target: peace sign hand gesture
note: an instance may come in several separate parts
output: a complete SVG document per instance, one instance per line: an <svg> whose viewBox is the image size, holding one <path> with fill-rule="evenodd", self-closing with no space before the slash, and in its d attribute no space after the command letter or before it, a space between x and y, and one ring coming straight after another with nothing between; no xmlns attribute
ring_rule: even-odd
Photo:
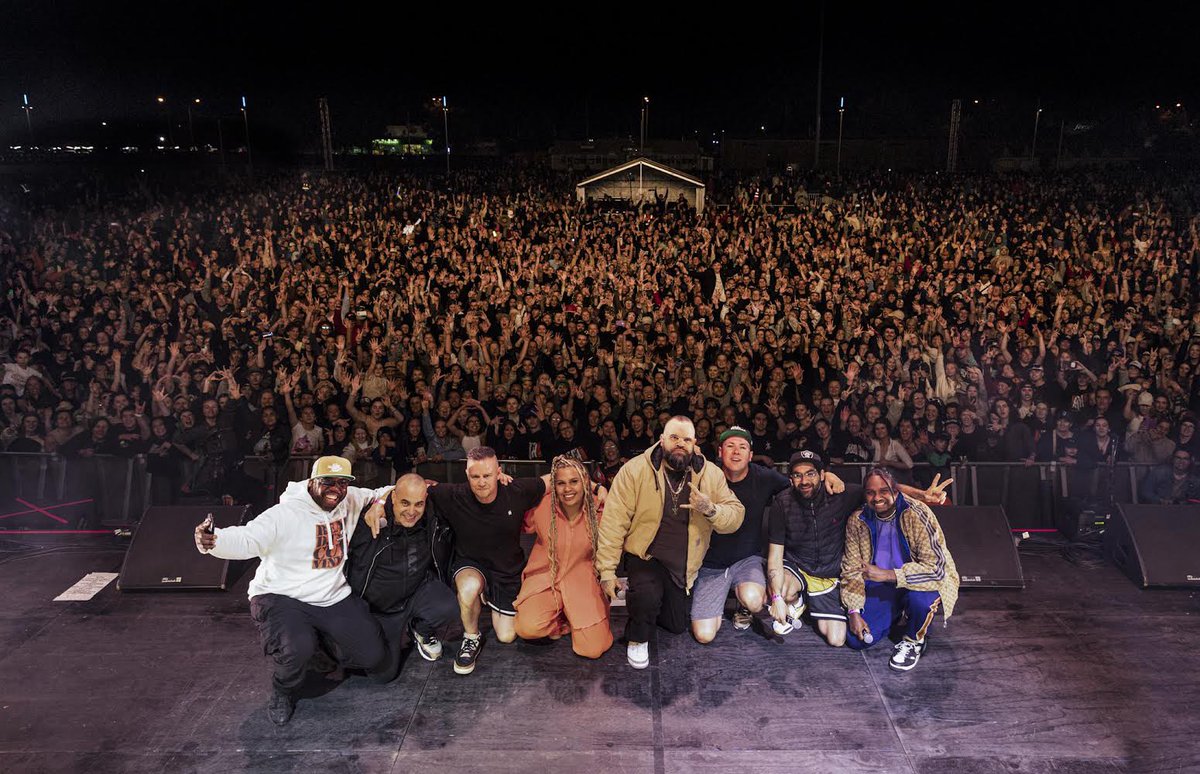
<svg viewBox="0 0 1200 774"><path fill-rule="evenodd" d="M940 505L945 504L947 497L946 489L953 483L954 478L949 478L939 484L941 474L936 474L929 487L921 492L919 498L923 502L930 505Z"/></svg>

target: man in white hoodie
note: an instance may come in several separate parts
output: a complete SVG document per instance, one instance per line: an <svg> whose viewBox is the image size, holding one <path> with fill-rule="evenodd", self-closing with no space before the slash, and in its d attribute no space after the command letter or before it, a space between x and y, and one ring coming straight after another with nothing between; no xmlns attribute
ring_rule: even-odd
<svg viewBox="0 0 1200 774"><path fill-rule="evenodd" d="M308 662L317 650L319 634L331 640L350 665L381 676L395 673L380 630L365 601L352 593L343 571L350 537L366 504L386 497L392 487L374 490L352 487L351 462L341 457L325 456L315 461L309 480L290 483L278 502L244 526L212 529L211 517L196 527L196 544L199 551L227 560L262 559L249 588L250 608L266 653L274 659L273 696L268 707L269 718L279 726L291 719Z"/></svg>

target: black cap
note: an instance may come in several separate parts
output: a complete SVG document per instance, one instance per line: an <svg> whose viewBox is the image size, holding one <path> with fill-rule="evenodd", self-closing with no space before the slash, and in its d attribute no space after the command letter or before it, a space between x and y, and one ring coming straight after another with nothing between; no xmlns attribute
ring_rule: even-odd
<svg viewBox="0 0 1200 774"><path fill-rule="evenodd" d="M821 456L815 452L810 450L802 450L794 453L790 456L788 467L789 471L799 464L809 464L819 471L824 471L825 467L825 463Z"/></svg>
<svg viewBox="0 0 1200 774"><path fill-rule="evenodd" d="M1056 420L1066 420L1073 423L1074 421L1074 416L1070 411L1066 410L1060 410L1056 415Z"/></svg>

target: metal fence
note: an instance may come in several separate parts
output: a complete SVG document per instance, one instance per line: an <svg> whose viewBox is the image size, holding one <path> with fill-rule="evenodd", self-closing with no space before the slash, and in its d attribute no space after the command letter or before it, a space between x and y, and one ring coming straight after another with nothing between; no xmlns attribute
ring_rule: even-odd
<svg viewBox="0 0 1200 774"><path fill-rule="evenodd" d="M148 506L213 501L225 492L185 491L179 480L166 480L149 472L145 456L123 457L100 455L67 458L52 454L0 453L0 529L49 529L133 523ZM1139 503L1139 484L1151 466L1125 463L1089 468L1056 464L990 463L957 463L938 471L955 479L948 491L950 501L957 505L1003 506L1014 529L1053 529L1082 511L1108 512L1115 503ZM295 457L280 464L250 456L234 466L228 485L239 501L250 501L258 510L273 505L290 482L307 480L315 457ZM419 464L414 471L430 480L446 483L466 482L464 461ZM357 483L371 488L395 482L393 468L362 460L353 465ZM547 461L502 460L501 469L515 478L541 476L551 471ZM897 471L900 482L925 487L936 469L920 464L910 471ZM870 464L830 465L830 469L849 483L860 483Z"/></svg>

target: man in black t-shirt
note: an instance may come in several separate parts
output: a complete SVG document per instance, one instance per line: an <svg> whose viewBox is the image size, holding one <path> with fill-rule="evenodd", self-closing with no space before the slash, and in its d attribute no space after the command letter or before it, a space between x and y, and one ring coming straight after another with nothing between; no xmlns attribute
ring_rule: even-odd
<svg viewBox="0 0 1200 774"><path fill-rule="evenodd" d="M456 589L464 631L463 643L454 664L455 673L466 675L473 671L482 639L479 628L479 618L484 604L491 608L493 628L500 643L510 643L516 638L513 603L520 586L525 557L519 542L525 513L539 504L548 489L544 478L518 479L505 486L499 485L500 469L494 450L480 446L468 452L466 463L468 484L443 484L429 489L429 500L454 531L454 554L451 564L452 583Z"/></svg>
<svg viewBox="0 0 1200 774"><path fill-rule="evenodd" d="M750 628L753 615L762 610L765 598L764 552L765 542L763 515L767 504L775 494L789 487L789 479L774 470L749 461L754 453L751 433L738 425L722 433L719 439L718 456L729 487L745 508L745 515L740 527L734 533L713 535L692 589L691 626L693 635L699 643L711 643L721 626L725 603L731 587L737 597L738 608L733 618L734 629L743 630Z"/></svg>
<svg viewBox="0 0 1200 774"><path fill-rule="evenodd" d="M466 467L468 484L438 484L428 489L428 500L436 509L436 514L454 530L454 547L450 565L451 582L456 591L464 637L453 667L456 673L466 675L473 671L482 642L479 620L484 604L491 609L492 626L500 643L511 643L516 639L514 601L519 589L526 558L519 542L526 512L537 506L547 491L549 477L510 480L505 486L500 484L501 474L495 450L482 446L467 452ZM384 512L382 504L375 504L363 518L374 533Z"/></svg>

